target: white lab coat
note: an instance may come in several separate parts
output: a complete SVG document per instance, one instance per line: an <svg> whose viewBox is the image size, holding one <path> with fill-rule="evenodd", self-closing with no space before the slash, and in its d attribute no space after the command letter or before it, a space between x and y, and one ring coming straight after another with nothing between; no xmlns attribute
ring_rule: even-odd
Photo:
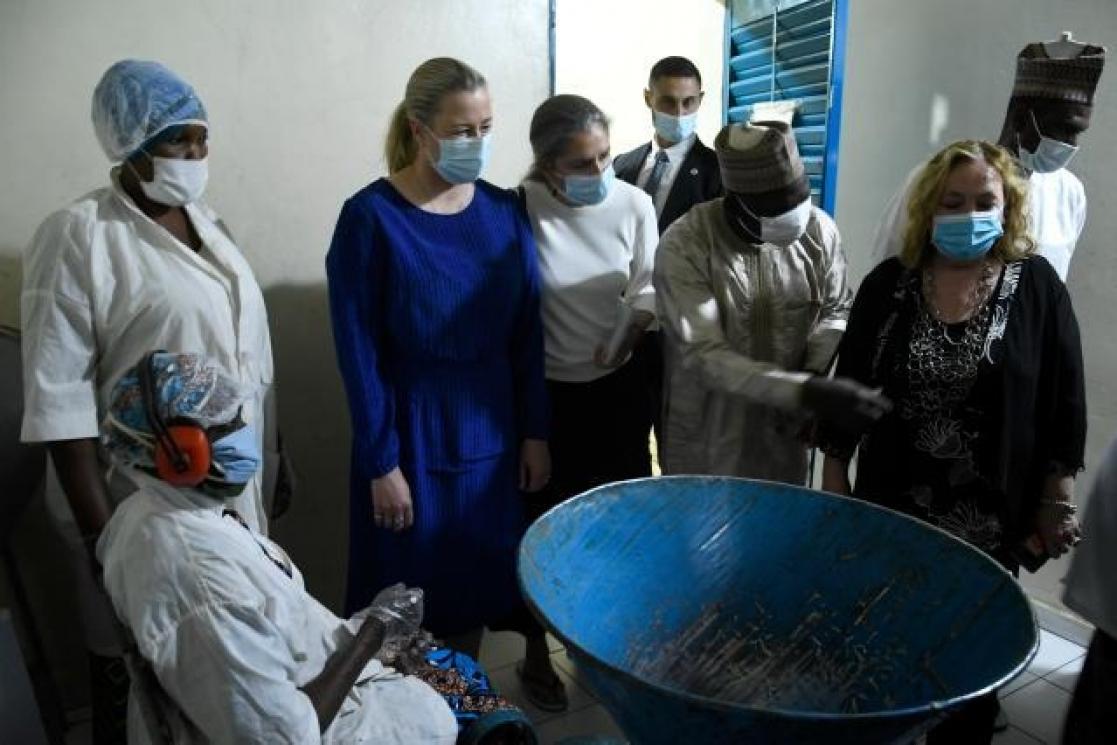
<svg viewBox="0 0 1117 745"><path fill-rule="evenodd" d="M1114 437L1104 453L1086 507L1082 523L1084 538L1080 545L1073 550L1073 559L1065 579L1064 601L1066 605L1110 636L1117 639L1117 582L1114 577L1117 566L1117 438Z"/></svg>
<svg viewBox="0 0 1117 745"><path fill-rule="evenodd" d="M187 212L205 247L196 253L142 213L121 188L114 169L111 186L94 191L44 220L24 255L22 312L25 409L21 438L28 443L97 437L114 383L149 351L197 352L218 363L228 375L246 385L252 395L241 414L255 428L266 460L273 460L271 443L264 449L265 403L273 378L272 354L263 297L251 270L212 210L200 202L187 206ZM260 474L235 501L236 509L258 530L267 531ZM118 502L133 489L126 480L112 479L113 499Z"/></svg>
<svg viewBox="0 0 1117 745"><path fill-rule="evenodd" d="M371 659L326 732L319 736L319 722L310 700L300 688L319 675L334 652L354 640L345 623L306 592L301 574L278 544L222 515L222 504L193 490L179 489L142 474L135 475L139 488L117 509L98 543L97 554L104 567L104 582L116 612L132 632L141 655L149 662L161 685L195 729L174 721L175 743L403 743L455 743L458 728L451 710L435 690L416 678L403 676ZM138 708L131 707L128 730L130 743L148 743Z"/></svg>
<svg viewBox="0 0 1117 745"><path fill-rule="evenodd" d="M1030 212L1032 235L1037 244L1037 252L1050 262L1062 280L1066 281L1071 259L1086 220L1087 203L1083 185L1075 175L1065 168L1047 174L1033 173L1029 176ZM909 173L904 183L890 200L878 224L873 242L873 257L876 264L899 253L901 249L910 193L925 164L920 164Z"/></svg>

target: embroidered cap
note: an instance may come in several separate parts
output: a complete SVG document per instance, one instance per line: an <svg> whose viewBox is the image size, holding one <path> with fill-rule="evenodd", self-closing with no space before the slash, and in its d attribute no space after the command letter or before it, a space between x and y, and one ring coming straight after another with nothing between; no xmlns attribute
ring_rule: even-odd
<svg viewBox="0 0 1117 745"><path fill-rule="evenodd" d="M1106 51L1104 47L1086 44L1076 57L1053 58L1048 55L1045 45L1039 41L1027 45L1017 56L1016 76L1012 93L1012 97L1043 98L1092 105L1095 91L1104 65Z"/></svg>
<svg viewBox="0 0 1117 745"><path fill-rule="evenodd" d="M805 177L805 169L799 154L793 131L786 123L773 121L744 124L730 124L723 128L714 141L724 186L729 191L744 194L753 194L775 191L793 184Z"/></svg>

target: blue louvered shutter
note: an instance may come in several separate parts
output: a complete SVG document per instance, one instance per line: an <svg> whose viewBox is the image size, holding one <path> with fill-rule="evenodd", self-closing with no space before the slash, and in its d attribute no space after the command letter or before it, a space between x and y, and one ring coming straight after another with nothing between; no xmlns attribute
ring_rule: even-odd
<svg viewBox="0 0 1117 745"><path fill-rule="evenodd" d="M801 156L809 176L813 200L829 212L833 212L837 159L837 141L839 134L841 64L844 40L843 0L808 0L799 4L781 3L786 9L777 9L759 17L738 20L731 9L729 22L726 117L729 122L749 121L752 106L758 102L795 100L799 104L792 122Z"/></svg>

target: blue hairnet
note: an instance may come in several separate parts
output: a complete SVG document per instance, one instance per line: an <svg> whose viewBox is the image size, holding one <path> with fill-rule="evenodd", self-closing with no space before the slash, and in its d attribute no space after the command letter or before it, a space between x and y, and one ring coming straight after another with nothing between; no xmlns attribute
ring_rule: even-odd
<svg viewBox="0 0 1117 745"><path fill-rule="evenodd" d="M122 161L134 153L145 143L170 126L188 123L207 124L207 113L192 87L167 68L157 62L138 60L123 60L111 66L105 73L94 91L91 115L97 138L109 159L114 162Z"/></svg>

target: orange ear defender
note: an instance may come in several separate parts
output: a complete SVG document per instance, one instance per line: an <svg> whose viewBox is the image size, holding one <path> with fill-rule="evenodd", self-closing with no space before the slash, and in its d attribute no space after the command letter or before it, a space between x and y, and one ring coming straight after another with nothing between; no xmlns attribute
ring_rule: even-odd
<svg viewBox="0 0 1117 745"><path fill-rule="evenodd" d="M179 423L168 426L161 416L156 400L154 364L155 351L146 356L139 370L141 393L147 418L156 439L155 460L157 476L174 486L193 487L201 483L209 473L211 462L211 447L205 432L199 425Z"/></svg>
<svg viewBox="0 0 1117 745"><path fill-rule="evenodd" d="M179 457L185 461L185 468L180 468L181 460L176 460L176 456L161 441L157 442L155 457L156 469L160 478L175 486L194 487L201 483L209 472L211 463L210 444L205 432L199 426L178 424L167 427L167 433Z"/></svg>

